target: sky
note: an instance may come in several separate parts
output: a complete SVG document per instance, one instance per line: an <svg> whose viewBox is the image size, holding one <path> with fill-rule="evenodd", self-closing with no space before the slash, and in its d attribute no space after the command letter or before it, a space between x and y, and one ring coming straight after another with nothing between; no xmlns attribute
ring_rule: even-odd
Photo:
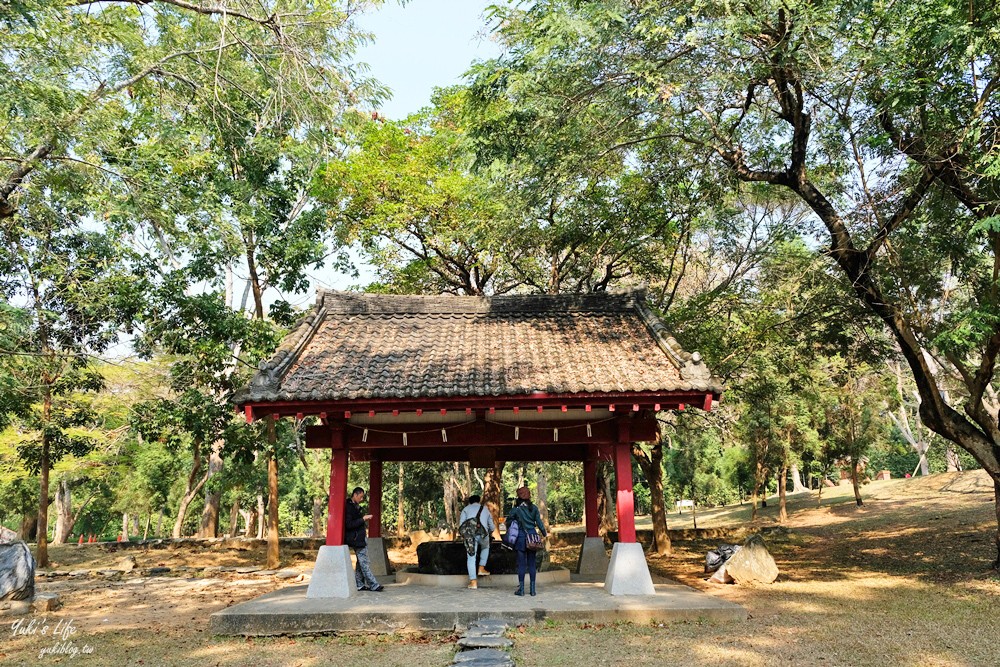
<svg viewBox="0 0 1000 667"><path fill-rule="evenodd" d="M381 9L360 17L358 24L375 35L374 43L361 50L356 58L372 67L370 75L392 89L394 97L382 106L381 112L390 119L399 119L428 105L433 87L443 87L461 82L463 74L474 60L494 57L499 51L486 33L485 9L492 4L503 4L506 0L410 0L402 7L394 0L388 0Z"/></svg>

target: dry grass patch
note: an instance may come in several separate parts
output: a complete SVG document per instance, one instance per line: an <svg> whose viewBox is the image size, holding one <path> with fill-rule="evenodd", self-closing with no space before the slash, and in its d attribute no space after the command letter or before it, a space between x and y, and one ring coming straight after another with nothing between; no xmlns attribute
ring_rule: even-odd
<svg viewBox="0 0 1000 667"><path fill-rule="evenodd" d="M745 606L750 618L738 624L684 623L655 626L545 623L511 631L518 666L635 667L646 665L772 667L776 665L984 667L1000 666L1000 576L989 570L995 527L992 485L981 471L873 483L864 487L865 507L856 508L850 487L826 488L819 506L814 493L789 497L789 530L770 533L766 539L782 573L775 585L750 588L707 584L703 576L704 553L716 545L714 540L676 541L671 557L649 556L651 571ZM213 572L187 578L150 578L140 584L89 579L40 582L39 589L63 592L65 608L40 619L75 621L75 644L93 646L92 655L39 657L39 650L54 643L38 635L13 637L8 630L0 641L0 663L14 665L77 664L82 665L273 666L348 665L418 667L442 667L452 660L455 638L447 634L326 636L249 639L215 637L208 634L208 617L213 612L287 584L273 579ZM67 545L51 551L59 569L112 567L126 552L134 555L140 568L158 566L263 565L264 550L233 551L216 548L109 552ZM738 527L749 522L749 505L699 512L698 527ZM555 547L550 555L554 563L575 567L579 547ZM773 498L753 527L775 526L778 503ZM416 562L414 549L399 549L389 554L396 567ZM283 553L287 564L311 567L312 554ZM670 515L671 528L691 527L691 516Z"/></svg>

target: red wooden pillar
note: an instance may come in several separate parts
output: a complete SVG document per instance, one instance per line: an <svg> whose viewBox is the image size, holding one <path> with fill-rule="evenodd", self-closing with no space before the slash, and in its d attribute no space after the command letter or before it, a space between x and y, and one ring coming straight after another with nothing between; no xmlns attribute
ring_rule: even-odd
<svg viewBox="0 0 1000 667"><path fill-rule="evenodd" d="M369 505L368 512L373 516L369 523L368 532L369 537L377 538L381 537L382 489L383 470L382 461L371 460L370 464L369 479Z"/></svg>
<svg viewBox="0 0 1000 667"><path fill-rule="evenodd" d="M597 482L597 461L595 457L589 454L583 463L584 471L585 511L586 537L599 537L598 495Z"/></svg>
<svg viewBox="0 0 1000 667"><path fill-rule="evenodd" d="M344 447L343 430L335 427L331 430L331 466L326 545L331 546L344 545L344 531L348 469L348 450Z"/></svg>
<svg viewBox="0 0 1000 667"><path fill-rule="evenodd" d="M615 446L615 451L614 455L617 491L616 498L616 506L619 529L619 543L633 543L637 542L635 526L631 447L628 421L620 420L619 425L619 441Z"/></svg>

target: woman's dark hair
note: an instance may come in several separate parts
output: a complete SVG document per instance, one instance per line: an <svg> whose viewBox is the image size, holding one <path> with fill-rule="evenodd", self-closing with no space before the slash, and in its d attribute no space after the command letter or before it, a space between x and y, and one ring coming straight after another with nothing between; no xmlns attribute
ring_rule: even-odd
<svg viewBox="0 0 1000 667"><path fill-rule="evenodd" d="M481 499L479 495L474 494L474 495L469 496L467 500L468 504L472 504L479 503Z"/></svg>

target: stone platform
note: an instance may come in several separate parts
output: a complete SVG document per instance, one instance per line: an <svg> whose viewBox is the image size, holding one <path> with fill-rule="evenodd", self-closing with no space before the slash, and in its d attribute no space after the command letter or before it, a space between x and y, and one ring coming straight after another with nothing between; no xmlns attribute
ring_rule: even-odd
<svg viewBox="0 0 1000 667"><path fill-rule="evenodd" d="M510 625L531 624L550 619L560 621L606 623L625 621L640 623L706 620L716 622L746 620L747 612L740 606L676 583L662 582L655 584L655 595L613 596L604 591L603 581L573 576L570 582L539 585L537 596L514 597L512 588L458 589L395 583L388 577L384 578L385 590L377 593L365 592L344 599L306 598L306 585L291 586L231 607L211 615L210 628L214 634L255 636L290 634L311 634L351 631L390 632L425 630L449 631L457 627L466 627L481 619L500 619Z"/></svg>
<svg viewBox="0 0 1000 667"><path fill-rule="evenodd" d="M402 570L395 573L395 583L448 588L466 588L469 582L468 574L452 575L442 575L426 574L409 570ZM517 587L518 579L516 574L503 574L493 573L489 576L480 576L477 580L479 588L499 588L512 591ZM536 577L536 583L540 586L570 583L571 579L570 571L564 568L556 568L551 570L539 571Z"/></svg>

